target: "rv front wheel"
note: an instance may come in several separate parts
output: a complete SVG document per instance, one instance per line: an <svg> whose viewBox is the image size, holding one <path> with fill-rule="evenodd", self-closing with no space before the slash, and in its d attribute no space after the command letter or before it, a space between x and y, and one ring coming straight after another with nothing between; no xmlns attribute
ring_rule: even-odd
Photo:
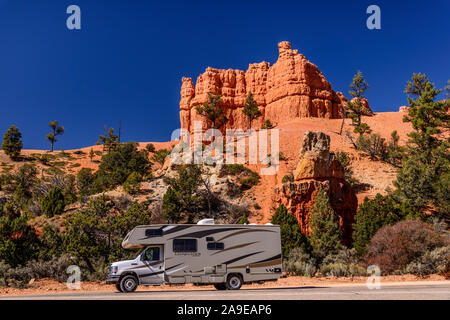
<svg viewBox="0 0 450 320"><path fill-rule="evenodd" d="M120 283L116 283L118 284L115 284L116 289L120 292L123 292L120 286Z"/></svg>
<svg viewBox="0 0 450 320"><path fill-rule="evenodd" d="M229 290L237 290L241 288L242 284L243 281L241 276L238 274L231 274L227 277L226 288Z"/></svg>
<svg viewBox="0 0 450 320"><path fill-rule="evenodd" d="M120 288L122 292L134 292L136 289L138 285L138 282L135 276L131 275L125 275L120 281Z"/></svg>

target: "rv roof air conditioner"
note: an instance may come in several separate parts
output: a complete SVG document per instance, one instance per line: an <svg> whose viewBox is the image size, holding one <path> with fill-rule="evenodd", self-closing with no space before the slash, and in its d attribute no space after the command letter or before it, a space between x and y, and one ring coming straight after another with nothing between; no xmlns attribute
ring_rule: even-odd
<svg viewBox="0 0 450 320"><path fill-rule="evenodd" d="M205 218L207 219L203 219L197 222L198 225L213 225L214 223L214 219L210 218Z"/></svg>

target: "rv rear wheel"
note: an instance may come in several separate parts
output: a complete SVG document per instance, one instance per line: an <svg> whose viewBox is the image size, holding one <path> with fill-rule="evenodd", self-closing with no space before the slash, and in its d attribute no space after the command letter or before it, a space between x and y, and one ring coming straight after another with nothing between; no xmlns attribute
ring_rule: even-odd
<svg viewBox="0 0 450 320"><path fill-rule="evenodd" d="M138 285L138 281L136 277L132 275L127 275L122 278L121 279L119 284L122 292L134 292L136 289Z"/></svg>
<svg viewBox="0 0 450 320"><path fill-rule="evenodd" d="M242 284L243 281L241 276L238 274L231 274L227 276L226 288L229 290L237 290L241 288Z"/></svg>
<svg viewBox="0 0 450 320"><path fill-rule="evenodd" d="M226 290L227 288L225 283L217 283L215 284L214 285L215 289L220 290Z"/></svg>

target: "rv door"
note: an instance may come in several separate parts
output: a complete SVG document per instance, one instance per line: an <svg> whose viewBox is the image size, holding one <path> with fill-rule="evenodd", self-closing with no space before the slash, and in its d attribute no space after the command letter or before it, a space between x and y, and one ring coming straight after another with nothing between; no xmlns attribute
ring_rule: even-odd
<svg viewBox="0 0 450 320"><path fill-rule="evenodd" d="M140 284L144 284L157 285L162 284L164 280L164 257L163 246L152 246L145 249L141 255L141 260L143 264L139 270L138 274L140 282Z"/></svg>

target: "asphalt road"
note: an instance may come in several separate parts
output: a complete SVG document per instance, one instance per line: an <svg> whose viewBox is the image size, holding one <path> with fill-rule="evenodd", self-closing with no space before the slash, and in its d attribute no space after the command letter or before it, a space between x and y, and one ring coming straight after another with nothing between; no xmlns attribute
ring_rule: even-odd
<svg viewBox="0 0 450 320"><path fill-rule="evenodd" d="M176 290L154 291L138 291L126 294L115 292L80 292L46 295L32 295L22 296L0 297L0 300L8 299L19 300L425 300L429 299L438 300L450 300L450 281L449 283L429 284L398 284L382 285L380 289L369 289L363 285L306 286L302 287L271 288L251 289L243 289L236 291L198 290Z"/></svg>

